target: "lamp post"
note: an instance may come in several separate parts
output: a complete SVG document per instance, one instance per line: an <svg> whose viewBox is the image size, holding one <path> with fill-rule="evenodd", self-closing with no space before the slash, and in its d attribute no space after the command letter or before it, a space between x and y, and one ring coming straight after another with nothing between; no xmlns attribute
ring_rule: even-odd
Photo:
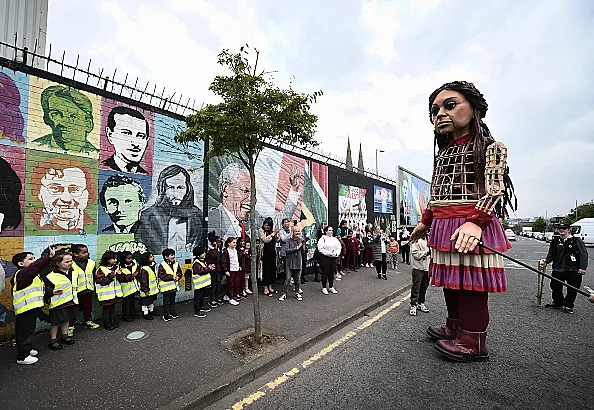
<svg viewBox="0 0 594 410"><path fill-rule="evenodd" d="M385 151L383 150L375 149L375 155L376 171L376 175L380 174L378 172L378 152L384 153Z"/></svg>

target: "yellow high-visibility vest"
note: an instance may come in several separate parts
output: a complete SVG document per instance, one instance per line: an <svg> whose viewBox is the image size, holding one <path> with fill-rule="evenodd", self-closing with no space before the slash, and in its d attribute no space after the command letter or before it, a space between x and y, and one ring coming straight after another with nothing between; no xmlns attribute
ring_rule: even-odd
<svg viewBox="0 0 594 410"><path fill-rule="evenodd" d="M192 276L193 284L193 289L195 290L210 286L211 286L211 277L209 273L207 273L203 275L197 275L193 274ZM194 264L195 263L199 263L202 267L206 267L205 263L199 260L195 260Z"/></svg>
<svg viewBox="0 0 594 410"><path fill-rule="evenodd" d="M73 275L76 275L76 281L77 285L76 292L79 293L86 290L95 291L93 272L95 266L95 262L89 259L85 270L83 271L81 267L78 266L76 262L73 261L73 266L72 264L73 271Z"/></svg>
<svg viewBox="0 0 594 410"><path fill-rule="evenodd" d="M19 274L20 270L15 273L13 281L14 281L13 292L13 307L15 315L21 314L36 308L42 308L44 304L43 298L44 296L45 287L44 283L39 276L35 276L31 285L23 289L17 290L17 275Z"/></svg>
<svg viewBox="0 0 594 410"><path fill-rule="evenodd" d="M112 300L123 296L120 284L115 277L114 280L110 284L103 286L96 282L96 290L97 298L100 302L105 301ZM100 265L99 269L106 277L110 272L109 268Z"/></svg>
<svg viewBox="0 0 594 410"><path fill-rule="evenodd" d="M174 281L175 280L167 281L159 280L159 289L161 293L164 293L175 290L179 291L180 290L178 282ZM179 265L176 261L174 264L172 269L169 265L165 260L161 265L167 274L170 275L175 276L177 272Z"/></svg>
<svg viewBox="0 0 594 410"><path fill-rule="evenodd" d="M74 290L76 289L76 278L74 274L72 275L73 281L71 281L64 274L52 271L47 275L46 279L50 281L54 286L54 290L62 290L62 294L55 294L51 296L49 307L50 310L60 306L71 301L78 304L77 294Z"/></svg>
<svg viewBox="0 0 594 410"><path fill-rule="evenodd" d="M158 294L159 293L158 282L157 276L154 270L149 266L143 266L143 268L147 271L148 275L149 289L148 296L153 296ZM142 297L147 295L141 292L140 296Z"/></svg>
<svg viewBox="0 0 594 410"><path fill-rule="evenodd" d="M124 297L131 295L139 291L138 283L135 279L130 282L120 282L122 293ZM132 276L138 269L138 264L134 261L131 270L123 267L121 269L123 274L127 276L129 275Z"/></svg>

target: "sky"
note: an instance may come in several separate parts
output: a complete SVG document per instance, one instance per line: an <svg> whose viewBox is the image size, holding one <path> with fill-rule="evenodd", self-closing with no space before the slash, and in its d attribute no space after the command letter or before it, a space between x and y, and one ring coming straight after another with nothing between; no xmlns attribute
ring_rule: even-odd
<svg viewBox="0 0 594 410"><path fill-rule="evenodd" d="M433 134L428 115L428 95L443 83L456 80L473 81L486 98L489 108L485 121L495 138L508 146L510 172L518 198L517 217L564 215L578 203L594 200L594 16L594 2L574 0L502 0L487 2L467 0L305 0L295 1L249 0L122 0L117 1L51 0L48 15L48 40L57 56L65 49L68 62L78 53L82 62L92 58L92 71L102 67L109 76L117 68L116 80L139 77L139 84L149 83L196 100L198 104L218 102L208 87L215 75L225 73L215 60L222 48L237 52L244 43L259 50L261 67L274 72L274 81L284 88L291 80L296 91L310 93L320 89L324 93L312 110L319 116L317 136L321 149L341 158L346 156L347 137L350 137L354 162L362 145L365 167L374 172L377 148L379 173L395 179L398 165L428 179L432 176Z"/></svg>

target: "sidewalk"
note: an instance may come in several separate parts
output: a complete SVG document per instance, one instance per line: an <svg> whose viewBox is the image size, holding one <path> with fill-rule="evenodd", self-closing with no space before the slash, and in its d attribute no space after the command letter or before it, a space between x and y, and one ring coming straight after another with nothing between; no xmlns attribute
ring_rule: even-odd
<svg viewBox="0 0 594 410"><path fill-rule="evenodd" d="M16 348L9 344L0 346L0 384L2 388L2 407L11 409L42 408L78 409L131 408L153 408L166 405L191 392L189 396L200 397L200 393L238 376L247 365L224 348L222 343L229 336L253 325L253 305L250 297L236 307L227 304L212 310L205 319L194 318L191 302L178 303L177 310L181 318L165 323L159 317L152 321L139 319L131 323L122 322L120 328L110 332L103 329L88 330L77 327L75 334L76 344L55 352L47 347L49 333L43 332L35 337L34 347L39 351L39 362L31 366L19 366L15 364ZM278 302L279 293L275 298L260 295L263 328L281 335L291 343L300 344L306 339L330 330L351 316L359 314L372 303L382 300L410 284L410 266L400 263L398 271L388 271L388 281L378 280L374 269L362 268L357 272L350 273L341 281L335 283L338 295L322 295L320 284L311 281L303 285L305 299L298 303L291 290L286 301ZM148 337L131 343L126 337L132 331L144 331ZM274 287L280 292L282 285L278 284ZM267 362L265 356L257 362Z"/></svg>

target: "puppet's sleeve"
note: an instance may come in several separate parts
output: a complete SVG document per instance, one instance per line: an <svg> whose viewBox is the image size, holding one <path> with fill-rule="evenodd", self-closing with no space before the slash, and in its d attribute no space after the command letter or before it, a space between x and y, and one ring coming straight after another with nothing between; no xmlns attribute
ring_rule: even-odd
<svg viewBox="0 0 594 410"><path fill-rule="evenodd" d="M475 223L483 229L491 223L492 219L492 214L497 204L502 198L505 192L504 179L503 179L507 163L507 148L500 142L494 142L487 147L485 159L485 194L477 203L472 213L468 216L467 221Z"/></svg>

